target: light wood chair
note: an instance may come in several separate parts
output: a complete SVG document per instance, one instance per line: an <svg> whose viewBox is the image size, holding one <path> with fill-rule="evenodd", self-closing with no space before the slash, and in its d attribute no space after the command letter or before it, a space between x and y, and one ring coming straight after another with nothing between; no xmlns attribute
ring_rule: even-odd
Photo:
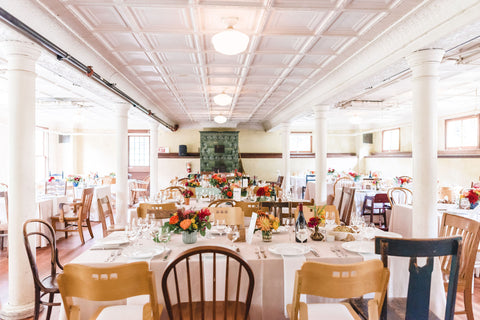
<svg viewBox="0 0 480 320"><path fill-rule="evenodd" d="M430 298L431 280L435 257L445 258L452 263L449 272L449 280L448 287L444 320L453 320L459 267L459 260L462 250L461 237L429 239L400 239L375 237L375 253L380 254L384 266L388 267L389 256L402 257L409 257L410 260L408 268L410 276L409 277L406 304L405 309L405 298L397 298L385 299L382 314L382 319L390 318L393 319L433 319L428 315L433 313L429 312L430 306ZM417 258L426 258L426 263L417 263ZM360 307L357 309L365 309Z"/></svg>
<svg viewBox="0 0 480 320"><path fill-rule="evenodd" d="M462 252L459 259L460 268L458 278L458 292L463 292L464 300L464 310L456 312L454 314L466 314L468 320L474 320L472 301L472 281L475 262L480 240L480 222L460 216L446 213L443 213L439 236L441 237L462 236ZM447 289L449 280L450 266L450 260L445 258L442 261L442 270L444 277L445 288Z"/></svg>
<svg viewBox="0 0 480 320"><path fill-rule="evenodd" d="M438 197L439 201L447 201L447 203L455 203L455 200L454 191L452 187L441 187L439 188Z"/></svg>
<svg viewBox="0 0 480 320"><path fill-rule="evenodd" d="M79 233L82 244L85 244L83 233L83 228L86 227L90 234L91 238L94 237L90 221L90 210L93 198L94 192L94 188L87 188L83 189L81 202L71 204L76 208L72 215L66 215L62 207L59 211L59 215L52 216L52 225L55 232L65 232L65 238L68 238L68 232L77 232ZM58 228L57 223L63 224L63 227Z"/></svg>
<svg viewBox="0 0 480 320"><path fill-rule="evenodd" d="M228 225L233 225L244 226L244 213L241 207L210 207L209 210L213 216L215 220L225 220L225 224Z"/></svg>
<svg viewBox="0 0 480 320"><path fill-rule="evenodd" d="M256 202L238 201L240 202L236 202L236 207L240 207L241 208L243 212L245 217L251 217L253 212L257 212L260 210L261 210L260 202Z"/></svg>
<svg viewBox="0 0 480 320"><path fill-rule="evenodd" d="M4 190L0 192L0 198L4 198L5 209L6 215L6 220L4 221L0 221L0 230L1 246L1 250L5 249L4 248L4 239L8 237L8 187L5 183L0 183L0 189Z"/></svg>
<svg viewBox="0 0 480 320"><path fill-rule="evenodd" d="M350 177L344 176L346 177L341 177L337 179L334 183L333 188L333 201L335 201L335 198L340 195L337 194L337 188L343 190L343 187L354 187L355 185L355 181Z"/></svg>
<svg viewBox="0 0 480 320"><path fill-rule="evenodd" d="M109 196L106 196L101 198L97 199L99 218L102 225L103 237L105 237L109 234L116 231L124 231L126 226L115 225L115 221L113 212L112 207L110 203ZM109 225L107 225L107 217L109 221Z"/></svg>
<svg viewBox="0 0 480 320"><path fill-rule="evenodd" d="M55 233L51 225L46 221L39 219L31 219L24 222L23 229L24 244L30 265L34 282L35 299L34 316L34 320L39 320L40 309L41 305L47 306L46 320L50 319L53 306L60 306L60 302L54 302L54 295L60 293L56 281L59 272L57 272L58 269L62 270L63 268L59 261L58 252L56 245ZM43 278L40 275L36 261L36 255L30 246L30 242L35 243L39 237L47 241L50 254L50 266L48 275ZM48 296L48 301L42 301L43 296Z"/></svg>
<svg viewBox="0 0 480 320"><path fill-rule="evenodd" d="M183 192L185 191L185 187L177 186L170 186L159 191L158 195L161 200L164 201L171 200L175 200L181 197L183 197Z"/></svg>
<svg viewBox="0 0 480 320"><path fill-rule="evenodd" d="M412 204L413 200L413 194L411 190L407 188L399 187L388 188L387 193L388 198L390 205L392 209L394 204Z"/></svg>
<svg viewBox="0 0 480 320"><path fill-rule="evenodd" d="M287 311L291 320L317 318L320 314L323 319L328 319L332 312L337 315L336 319L362 319L348 303L326 304L306 304L300 301L300 295L303 294L332 298L354 298L365 294L374 292L376 296L368 303L368 319L378 319L381 312L389 278L389 270L384 266L380 260L368 260L363 262L352 264L330 264L315 262L306 262L302 265L301 269L296 271L295 278L294 291L292 304L287 305Z"/></svg>
<svg viewBox="0 0 480 320"><path fill-rule="evenodd" d="M58 275L58 283L66 314L68 320L76 320L81 318L90 319L159 319L163 308L157 302L155 283L153 274L149 269L148 262L136 262L105 268L93 267L76 264L69 264L65 266L63 274ZM73 298L79 298L83 300L101 302L110 302L110 304L99 308L91 315L83 315L84 311L76 304L77 300ZM139 304L117 304L121 300L140 295L149 295L149 302L143 305Z"/></svg>
<svg viewBox="0 0 480 320"><path fill-rule="evenodd" d="M138 218L142 218L144 219L146 217L147 213L155 213L156 219L164 219L160 216L162 216L167 213L170 215L176 212L177 208L175 203L171 202L171 203L154 204L146 203L140 203L138 208L137 209L137 216ZM158 218L157 215L157 211L158 213Z"/></svg>
<svg viewBox="0 0 480 320"><path fill-rule="evenodd" d="M350 225L350 221L352 212L355 208L355 204L354 200L355 194L355 188L353 187L343 187L342 190L342 195L341 193L338 209L340 213L340 219L346 226Z"/></svg>
<svg viewBox="0 0 480 320"><path fill-rule="evenodd" d="M138 203L142 197L144 202L148 201L149 195L149 193L150 177L148 176L142 180L138 180L136 181L133 189L131 189L133 200L133 204Z"/></svg>
<svg viewBox="0 0 480 320"><path fill-rule="evenodd" d="M254 287L254 274L246 261L232 250L217 246L199 246L185 251L169 264L164 272L162 280L162 288L165 305L170 319L248 319ZM182 277L177 277L177 272L182 272Z"/></svg>
<svg viewBox="0 0 480 320"><path fill-rule="evenodd" d="M186 178L181 178L176 181L176 185L179 186L184 187L186 182L189 180L188 177L184 177Z"/></svg>
<svg viewBox="0 0 480 320"><path fill-rule="evenodd" d="M208 207L227 207L225 206L235 207L237 203L235 200L231 199L218 199L211 201L208 205Z"/></svg>
<svg viewBox="0 0 480 320"><path fill-rule="evenodd" d="M338 209L333 205L325 205L323 206L321 205L316 207L316 210L319 210L323 208L323 211L325 211L325 216L327 212L334 212L335 214L335 222L338 226L341 223ZM304 215L307 222L308 222L310 218L314 217L315 213L315 209L314 205L313 207L309 205L304 205L303 208ZM298 206L295 210L294 215L295 220L297 219L299 211L299 210Z"/></svg>

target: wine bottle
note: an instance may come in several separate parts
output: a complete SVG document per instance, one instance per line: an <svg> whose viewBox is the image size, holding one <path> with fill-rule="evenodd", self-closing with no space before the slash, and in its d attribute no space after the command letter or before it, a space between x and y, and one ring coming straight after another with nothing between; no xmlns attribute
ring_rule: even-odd
<svg viewBox="0 0 480 320"><path fill-rule="evenodd" d="M271 183L272 192L271 193L272 200L275 202L276 200L276 196L275 187L273 183Z"/></svg>
<svg viewBox="0 0 480 320"><path fill-rule="evenodd" d="M256 176L254 176L253 182L253 186L256 186L257 184L256 180Z"/></svg>
<svg viewBox="0 0 480 320"><path fill-rule="evenodd" d="M308 232L306 220L303 213L303 205L301 202L299 205L299 211L297 219L295 225L295 238L296 242L305 243L307 240L308 236Z"/></svg>

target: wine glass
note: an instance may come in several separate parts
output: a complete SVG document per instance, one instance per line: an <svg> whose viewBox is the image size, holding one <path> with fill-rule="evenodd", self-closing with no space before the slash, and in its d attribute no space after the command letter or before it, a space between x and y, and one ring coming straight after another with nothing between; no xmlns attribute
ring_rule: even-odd
<svg viewBox="0 0 480 320"><path fill-rule="evenodd" d="M216 225L217 223L217 229L220 235L223 235L224 230L225 232L226 227L225 223L225 219L218 219Z"/></svg>
<svg viewBox="0 0 480 320"><path fill-rule="evenodd" d="M158 237L159 242L163 244L163 248L165 252L167 249L167 245L171 238L171 231L165 228L160 228L159 232Z"/></svg>
<svg viewBox="0 0 480 320"><path fill-rule="evenodd" d="M235 225L233 226L228 227L227 232L227 237L232 243L232 248L235 249L235 247L234 242L239 239L239 233L238 226Z"/></svg>
<svg viewBox="0 0 480 320"><path fill-rule="evenodd" d="M326 229L331 230L329 229L333 229L334 226L336 221L336 216L334 211L327 211L325 215L325 219Z"/></svg>
<svg viewBox="0 0 480 320"><path fill-rule="evenodd" d="M376 229L375 224L373 223L369 223L364 229L364 236L367 240L371 240L375 237Z"/></svg>
<svg viewBox="0 0 480 320"><path fill-rule="evenodd" d="M459 207L462 209L468 209L470 207L470 203L468 199L466 198L461 198L460 200Z"/></svg>
<svg viewBox="0 0 480 320"><path fill-rule="evenodd" d="M129 241L129 242L133 244L133 246L136 246L136 242L138 234L138 229L132 224L125 226L125 232Z"/></svg>
<svg viewBox="0 0 480 320"><path fill-rule="evenodd" d="M289 242L291 242L291 236L290 227L292 224L292 218L288 217L284 218L282 220L283 225L289 236Z"/></svg>

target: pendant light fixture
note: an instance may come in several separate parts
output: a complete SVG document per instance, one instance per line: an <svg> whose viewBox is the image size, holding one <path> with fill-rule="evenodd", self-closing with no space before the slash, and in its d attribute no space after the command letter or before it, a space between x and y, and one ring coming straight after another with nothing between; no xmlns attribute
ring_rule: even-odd
<svg viewBox="0 0 480 320"><path fill-rule="evenodd" d="M221 124L226 123L227 119L225 116L219 115L214 117L214 121L219 124Z"/></svg>
<svg viewBox="0 0 480 320"><path fill-rule="evenodd" d="M224 23L228 26L226 30L214 35L212 38L212 43L216 51L223 54L228 55L234 55L239 54L245 51L248 45L249 41L249 37L245 34L239 31L234 30L233 26L238 22L238 18L236 17L223 18Z"/></svg>
<svg viewBox="0 0 480 320"><path fill-rule="evenodd" d="M221 94L216 95L213 97L214 103L220 106L226 106L231 104L233 99L231 95L224 93L226 92L222 92Z"/></svg>

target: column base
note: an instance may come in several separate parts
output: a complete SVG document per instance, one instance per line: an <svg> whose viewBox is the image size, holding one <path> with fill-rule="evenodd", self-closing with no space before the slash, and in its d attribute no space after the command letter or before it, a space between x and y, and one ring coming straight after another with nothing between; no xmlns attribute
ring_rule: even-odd
<svg viewBox="0 0 480 320"><path fill-rule="evenodd" d="M28 304L19 306L12 306L7 303L0 311L0 319L7 320L16 320L25 319L33 316L34 314L34 309L35 303L33 302Z"/></svg>

